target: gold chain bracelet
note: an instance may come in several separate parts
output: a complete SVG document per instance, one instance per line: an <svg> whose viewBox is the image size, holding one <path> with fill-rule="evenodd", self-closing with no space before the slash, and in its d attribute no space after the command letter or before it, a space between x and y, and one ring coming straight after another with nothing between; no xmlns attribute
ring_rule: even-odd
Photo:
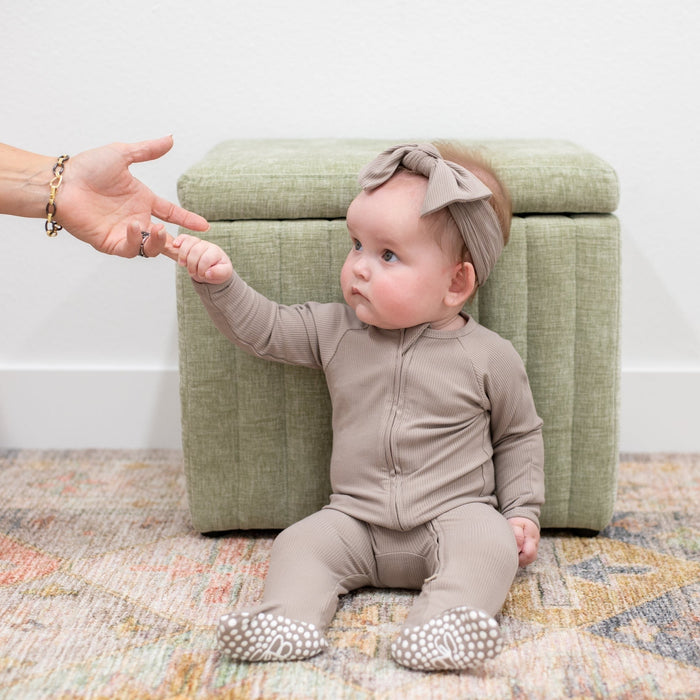
<svg viewBox="0 0 700 700"><path fill-rule="evenodd" d="M45 228L46 232L49 237L55 237L63 227L55 221L56 210L56 206L55 202L57 191L61 183L64 170L64 164L69 158L68 154L58 157L57 162L53 169L54 176L50 183L50 193L49 200L46 206L46 217Z"/></svg>

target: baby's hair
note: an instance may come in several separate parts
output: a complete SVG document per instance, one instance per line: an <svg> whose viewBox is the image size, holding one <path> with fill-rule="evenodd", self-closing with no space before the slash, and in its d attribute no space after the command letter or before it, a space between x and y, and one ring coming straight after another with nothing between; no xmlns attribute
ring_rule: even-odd
<svg viewBox="0 0 700 700"><path fill-rule="evenodd" d="M512 214L512 201L509 193L492 166L483 154L462 144L446 141L438 141L433 144L438 150L444 159L460 165L470 171L490 189L493 195L489 200L489 202L497 216L502 232L504 245L508 244Z"/></svg>

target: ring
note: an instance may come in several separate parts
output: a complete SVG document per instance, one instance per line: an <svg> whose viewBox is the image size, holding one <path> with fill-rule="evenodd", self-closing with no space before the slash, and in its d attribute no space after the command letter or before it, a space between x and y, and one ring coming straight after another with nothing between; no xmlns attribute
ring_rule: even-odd
<svg viewBox="0 0 700 700"><path fill-rule="evenodd" d="M141 233L142 239L138 255L145 258L149 257L145 252L144 247L145 241L150 237L150 232L142 231Z"/></svg>

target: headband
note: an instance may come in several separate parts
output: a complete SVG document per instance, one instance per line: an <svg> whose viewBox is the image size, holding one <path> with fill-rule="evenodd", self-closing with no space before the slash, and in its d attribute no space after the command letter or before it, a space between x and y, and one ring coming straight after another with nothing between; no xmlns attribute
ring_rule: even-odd
<svg viewBox="0 0 700 700"><path fill-rule="evenodd" d="M503 235L497 216L488 202L493 193L472 172L453 162L444 160L437 149L431 144L403 144L388 149L381 153L360 172L359 183L364 190L373 190L391 178L400 167L427 177L428 187L421 211L421 217L447 207L457 226L471 256L479 285L485 283L503 248Z"/></svg>

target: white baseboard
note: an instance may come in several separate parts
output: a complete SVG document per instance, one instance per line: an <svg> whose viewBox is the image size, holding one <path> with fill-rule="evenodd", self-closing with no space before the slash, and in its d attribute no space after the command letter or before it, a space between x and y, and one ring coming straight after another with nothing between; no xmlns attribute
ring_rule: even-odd
<svg viewBox="0 0 700 700"><path fill-rule="evenodd" d="M0 448L58 449L82 449L91 448L114 449L181 448L179 383L177 370L119 368L86 370L78 368L32 368L23 369L0 369Z"/></svg>
<svg viewBox="0 0 700 700"><path fill-rule="evenodd" d="M28 369L0 369L0 448L57 449L113 448L118 449L179 448L181 444L178 374L176 369ZM624 452L700 452L700 371L654 371L622 370L621 390L620 450Z"/></svg>
<svg viewBox="0 0 700 700"><path fill-rule="evenodd" d="M700 452L700 370L623 370L621 377L621 405L620 452Z"/></svg>

